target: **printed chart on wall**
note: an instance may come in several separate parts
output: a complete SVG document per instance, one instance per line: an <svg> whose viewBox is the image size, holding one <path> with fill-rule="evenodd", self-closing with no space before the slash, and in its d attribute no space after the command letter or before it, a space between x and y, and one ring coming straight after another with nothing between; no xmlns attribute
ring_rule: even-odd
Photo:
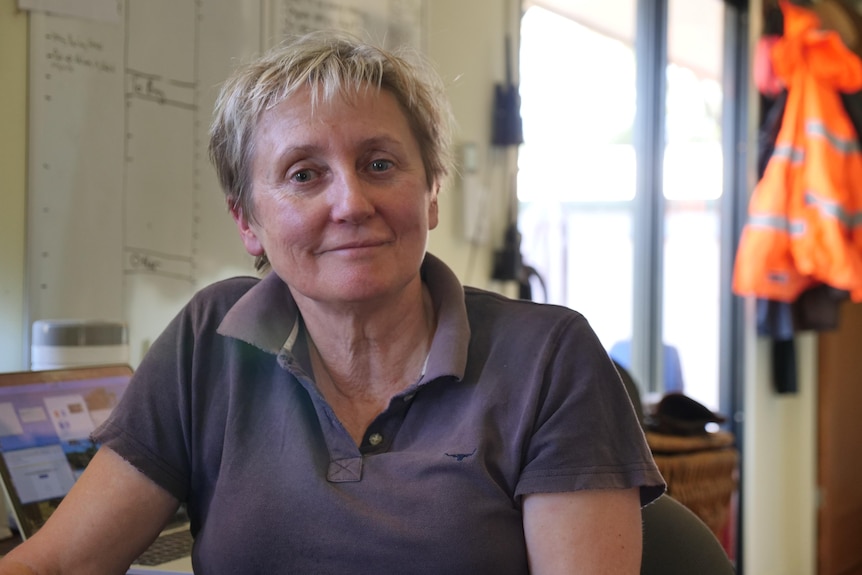
<svg viewBox="0 0 862 575"><path fill-rule="evenodd" d="M270 6L268 33L277 40L286 36L306 33L318 29L338 29L389 47L406 46L423 51L424 9L422 0L342 0L338 1L300 0L274 0Z"/></svg>
<svg viewBox="0 0 862 575"><path fill-rule="evenodd" d="M233 275L254 275L253 262L243 250L206 154L207 132L218 88L234 66L287 36L323 28L339 28L393 47L405 43L422 51L424 0L247 0L231 2L212 0L19 0L19 6L30 10L30 172L28 210L28 319L101 319L128 322L131 360L135 365L148 346L195 291L216 280Z"/></svg>

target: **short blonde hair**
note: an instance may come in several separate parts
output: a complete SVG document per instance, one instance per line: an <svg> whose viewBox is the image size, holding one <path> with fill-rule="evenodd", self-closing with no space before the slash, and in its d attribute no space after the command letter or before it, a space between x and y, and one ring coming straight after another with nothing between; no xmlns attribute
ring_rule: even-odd
<svg viewBox="0 0 862 575"><path fill-rule="evenodd" d="M451 112L442 81L428 61L418 55L388 51L343 33L321 31L301 36L283 43L256 59L237 69L224 84L217 100L210 130L209 153L229 205L242 210L243 217L253 222L255 217L251 191L251 169L254 152L255 130L262 114L306 86L312 90L312 105L319 101L329 101L336 96L351 97L370 87L391 92L400 104L420 148L429 188L440 185L453 167L451 134L452 128Z"/></svg>

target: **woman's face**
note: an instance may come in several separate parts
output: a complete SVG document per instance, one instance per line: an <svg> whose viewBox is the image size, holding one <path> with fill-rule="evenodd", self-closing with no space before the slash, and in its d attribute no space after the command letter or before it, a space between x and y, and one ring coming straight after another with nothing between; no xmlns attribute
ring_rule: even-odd
<svg viewBox="0 0 862 575"><path fill-rule="evenodd" d="M263 113L257 128L252 169L252 198L257 222L252 223L239 212L233 213L247 252L256 256L265 252L275 272L289 285L295 297L333 304L356 303L394 296L411 282L420 281L418 273L426 248L428 231L437 226L437 190L427 186L422 156L404 113L391 92L368 89L349 102L339 97L312 107L307 88Z"/></svg>

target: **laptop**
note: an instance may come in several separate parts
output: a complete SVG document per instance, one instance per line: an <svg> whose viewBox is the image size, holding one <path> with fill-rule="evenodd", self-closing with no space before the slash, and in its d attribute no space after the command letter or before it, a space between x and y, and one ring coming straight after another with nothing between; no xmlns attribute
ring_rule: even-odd
<svg viewBox="0 0 862 575"><path fill-rule="evenodd" d="M8 373L0 373L0 474L11 512L22 540L32 536L45 522L83 471L99 446L89 439L91 432L106 419L123 395L133 372L129 365L106 365ZM191 537L185 511L183 507L155 542L135 563L129 571L129 575L162 575L191 573ZM181 548L162 556L163 547Z"/></svg>

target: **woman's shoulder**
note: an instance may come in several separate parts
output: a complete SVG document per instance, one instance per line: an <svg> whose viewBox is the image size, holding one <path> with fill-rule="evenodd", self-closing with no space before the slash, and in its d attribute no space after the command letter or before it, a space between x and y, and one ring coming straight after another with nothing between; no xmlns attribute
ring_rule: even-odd
<svg viewBox="0 0 862 575"><path fill-rule="evenodd" d="M198 290L193 296L192 301L205 302L230 301L235 301L241 297L253 287L260 282L260 278L249 276L236 276L216 281Z"/></svg>
<svg viewBox="0 0 862 575"><path fill-rule="evenodd" d="M488 337L505 340L514 346L520 346L530 341L532 346L549 344L560 345L578 343L595 340L595 333L588 321L580 312L564 306L511 298L489 291L473 288L465 288L465 300L469 324L473 333L484 333Z"/></svg>
<svg viewBox="0 0 862 575"><path fill-rule="evenodd" d="M201 288L193 294L184 307L180 314L196 319L192 321L197 324L204 318L211 320L219 321L247 292L260 282L259 278L248 276L237 276L216 281Z"/></svg>
<svg viewBox="0 0 862 575"><path fill-rule="evenodd" d="M564 306L512 298L495 292L467 286L464 289L466 305L470 316L499 316L516 321L531 320L530 323L539 322L587 322L580 312Z"/></svg>

